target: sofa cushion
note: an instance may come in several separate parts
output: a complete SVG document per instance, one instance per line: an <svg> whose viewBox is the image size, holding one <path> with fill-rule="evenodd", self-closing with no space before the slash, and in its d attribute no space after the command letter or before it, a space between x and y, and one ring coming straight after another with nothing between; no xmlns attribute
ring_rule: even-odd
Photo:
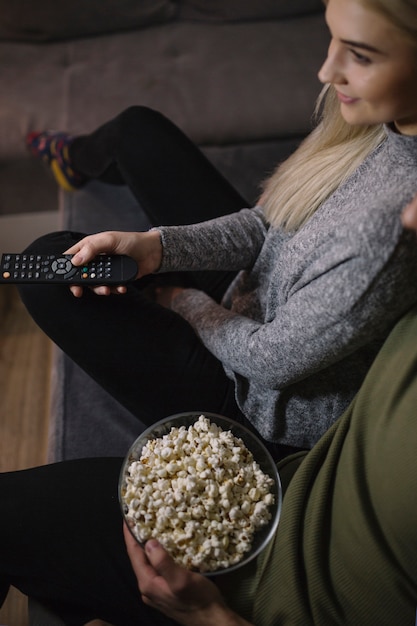
<svg viewBox="0 0 417 626"><path fill-rule="evenodd" d="M64 3L56 2L56 0L42 0L35 3L31 0L0 0L0 39L22 41L49 41L81 37L137 28L151 24L164 22L172 20L176 15L178 6L176 0L74 0Z"/></svg>
<svg viewBox="0 0 417 626"><path fill-rule="evenodd" d="M325 56L328 43L327 29L321 14L293 19L231 23L211 23L178 21L155 28L143 29L140 38L133 32L68 42L71 66L65 69L67 122L64 128L75 134L89 132L121 111L127 103L144 105L161 111L200 145L221 145L258 141L280 137L288 138L308 132L315 100L321 88L316 74Z"/></svg>
<svg viewBox="0 0 417 626"><path fill-rule="evenodd" d="M209 0L181 0L180 17L186 19L221 21L235 21L258 20L280 19L284 17L288 17L323 11L324 6L322 0Z"/></svg>

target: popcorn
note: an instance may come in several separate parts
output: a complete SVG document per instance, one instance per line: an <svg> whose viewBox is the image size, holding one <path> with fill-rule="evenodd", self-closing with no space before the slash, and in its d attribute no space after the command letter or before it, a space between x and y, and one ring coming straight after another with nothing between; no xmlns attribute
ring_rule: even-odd
<svg viewBox="0 0 417 626"><path fill-rule="evenodd" d="M205 572L226 568L241 561L252 546L254 533L271 519L269 508L275 501L271 490L274 480L262 471L243 441L213 423L202 414L190 427L174 427L164 436L148 441L142 450L140 459L131 463L127 469L126 483L123 496L128 522L138 541L143 542L155 537L179 564L187 568Z"/></svg>

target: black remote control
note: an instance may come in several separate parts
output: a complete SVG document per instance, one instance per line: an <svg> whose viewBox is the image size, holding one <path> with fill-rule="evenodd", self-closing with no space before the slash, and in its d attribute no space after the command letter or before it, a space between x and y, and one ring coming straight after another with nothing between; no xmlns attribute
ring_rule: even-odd
<svg viewBox="0 0 417 626"><path fill-rule="evenodd" d="M2 255L0 270L0 284L30 284L37 283L42 284L46 283L88 285L117 285L132 282L136 277L138 268L135 260L130 257L122 255L99 255L89 262L81 266L74 266L71 262L72 255L17 254L7 253Z"/></svg>

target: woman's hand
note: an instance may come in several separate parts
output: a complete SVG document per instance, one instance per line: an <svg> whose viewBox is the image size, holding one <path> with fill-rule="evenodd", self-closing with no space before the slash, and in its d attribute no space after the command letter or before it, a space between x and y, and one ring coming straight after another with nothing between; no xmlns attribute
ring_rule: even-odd
<svg viewBox="0 0 417 626"><path fill-rule="evenodd" d="M155 288L155 299L157 303L166 308L171 309L172 307L172 303L176 296L180 294L184 289L183 287L175 286L160 286Z"/></svg>
<svg viewBox="0 0 417 626"><path fill-rule="evenodd" d="M66 251L65 254L73 254L72 262L74 266L79 266L90 261L96 256L103 254L120 254L129 256L135 259L138 265L138 278L154 272L159 268L162 258L162 245L158 231L153 230L146 232L129 232L109 231L87 236ZM97 295L108 295L113 292L121 294L126 292L126 287L122 285L115 287L103 286L91 287ZM83 287L74 285L69 288L76 297L80 297L83 292Z"/></svg>
<svg viewBox="0 0 417 626"><path fill-rule="evenodd" d="M184 626L250 626L250 624L231 611L226 605L217 587L208 579L199 574L187 570L177 564L173 560L157 541L153 540L148 541L143 550L133 537L125 523L124 533L127 549L143 600L146 604L155 608Z"/></svg>

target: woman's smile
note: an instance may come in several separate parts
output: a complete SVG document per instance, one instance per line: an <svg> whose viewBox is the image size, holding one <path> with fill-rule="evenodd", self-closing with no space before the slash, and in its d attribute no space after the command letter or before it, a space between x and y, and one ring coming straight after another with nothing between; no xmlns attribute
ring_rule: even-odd
<svg viewBox="0 0 417 626"><path fill-rule="evenodd" d="M344 94L336 89L337 96L339 100L341 103L349 105L358 102L359 98L355 98Z"/></svg>

